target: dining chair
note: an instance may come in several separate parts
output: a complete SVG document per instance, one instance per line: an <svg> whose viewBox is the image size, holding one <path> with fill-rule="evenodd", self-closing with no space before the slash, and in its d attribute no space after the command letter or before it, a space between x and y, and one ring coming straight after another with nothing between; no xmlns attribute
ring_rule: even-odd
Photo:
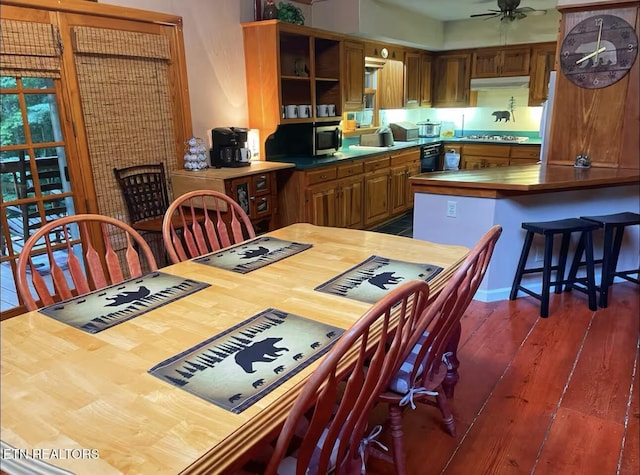
<svg viewBox="0 0 640 475"><path fill-rule="evenodd" d="M252 223L243 209L230 197L225 194L212 190L196 190L184 194L175 199L170 205L165 214L162 228L164 244L169 258L172 263L177 263L222 249L256 236Z"/></svg>
<svg viewBox="0 0 640 475"><path fill-rule="evenodd" d="M275 448L264 473L271 475L278 473L323 474L334 471L335 475L363 473L368 455L385 456L380 449L384 446L375 438L381 429L380 425L369 429L368 420L378 395L385 387L402 362L402 350L411 337L413 329L428 299L429 287L424 281L412 280L396 288L375 304L342 335L313 372L293 406L278 437Z"/></svg>
<svg viewBox="0 0 640 475"><path fill-rule="evenodd" d="M393 459L398 475L406 474L402 425L402 414L407 407L414 409L417 402L438 407L442 414L444 426L454 438L456 434L454 417L449 407L443 383L453 359L457 359L456 355L449 352L452 339L459 339L460 331L460 320L472 299L485 274L494 250L495 245L502 232L501 226L495 225L488 230L472 249L441 292L427 306L414 329L414 334L403 349L403 363L386 388L379 396L378 400L389 406L389 422L393 443Z"/></svg>
<svg viewBox="0 0 640 475"><path fill-rule="evenodd" d="M27 309L32 310L112 285L141 275L145 272L157 270L157 264L150 247L140 234L128 224L111 217L94 214L76 214L48 222L31 235L25 243L17 263L17 287ZM51 234L62 235L62 243L52 243ZM112 244L117 242L122 250L117 253Z"/></svg>

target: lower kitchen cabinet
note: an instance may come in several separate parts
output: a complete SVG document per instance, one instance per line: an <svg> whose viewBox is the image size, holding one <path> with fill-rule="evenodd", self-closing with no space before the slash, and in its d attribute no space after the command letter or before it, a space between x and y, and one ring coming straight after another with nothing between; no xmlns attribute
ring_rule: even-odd
<svg viewBox="0 0 640 475"><path fill-rule="evenodd" d="M364 202L364 226L369 227L388 218L390 214L390 156L374 158L368 161L364 164L364 193L365 197Z"/></svg>
<svg viewBox="0 0 640 475"><path fill-rule="evenodd" d="M540 145L524 145L520 144L516 145L500 144L459 144L445 143L443 147L443 153L452 150L460 154L460 169L476 169L494 167L517 165L526 165L538 163L540 152Z"/></svg>
<svg viewBox="0 0 640 475"><path fill-rule="evenodd" d="M414 150L395 155L391 157L390 175L390 212L392 216L403 212L409 209L413 206L413 193L408 180L411 176L416 175L420 173L420 156L419 151Z"/></svg>
<svg viewBox="0 0 640 475"><path fill-rule="evenodd" d="M362 228L363 190L363 178L361 174L355 177L332 181L311 186L307 192L307 213L309 222L316 225L325 226Z"/></svg>

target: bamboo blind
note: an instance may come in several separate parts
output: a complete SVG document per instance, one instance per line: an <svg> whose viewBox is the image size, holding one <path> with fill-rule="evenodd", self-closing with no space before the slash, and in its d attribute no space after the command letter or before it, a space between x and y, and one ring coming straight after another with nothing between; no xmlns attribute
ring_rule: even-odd
<svg viewBox="0 0 640 475"><path fill-rule="evenodd" d="M166 38L158 35L117 30L85 27L74 27L72 31L75 63L79 85L81 102L99 211L103 214L127 221L125 204L112 169L129 166L163 162L168 171L177 168L174 144L174 127L171 102L171 92L168 75L169 59L169 46Z"/></svg>
<svg viewBox="0 0 640 475"><path fill-rule="evenodd" d="M59 34L57 26L46 23L40 23L3 19L0 22L0 68L4 76L19 76L60 78L61 50L59 40Z"/></svg>

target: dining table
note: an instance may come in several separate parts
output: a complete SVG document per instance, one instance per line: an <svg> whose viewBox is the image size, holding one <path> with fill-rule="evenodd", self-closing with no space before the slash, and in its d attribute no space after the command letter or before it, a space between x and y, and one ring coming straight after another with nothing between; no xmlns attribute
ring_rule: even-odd
<svg viewBox="0 0 640 475"><path fill-rule="evenodd" d="M35 310L1 322L1 429L3 469L31 458L75 474L200 474L233 473L267 436L276 434L309 376L321 360L321 356L273 387L270 392L236 413L151 375L150 368L240 324L250 317L271 308L345 330L369 309L372 303L320 291L316 288L375 255L412 263L426 263L443 268L429 282L431 297L439 293L469 252L468 247L442 244L364 230L324 227L299 222L270 232L262 236L311 245L302 251L245 273L203 264L194 259L161 268L161 272L206 283L207 287L96 333L88 333Z"/></svg>

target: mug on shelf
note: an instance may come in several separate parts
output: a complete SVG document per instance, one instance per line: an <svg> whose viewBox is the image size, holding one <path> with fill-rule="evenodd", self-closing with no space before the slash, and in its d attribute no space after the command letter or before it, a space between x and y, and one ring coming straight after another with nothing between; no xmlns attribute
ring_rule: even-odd
<svg viewBox="0 0 640 475"><path fill-rule="evenodd" d="M334 104L328 104L327 107L327 115L332 117L335 116L336 116L336 105Z"/></svg>
<svg viewBox="0 0 640 475"><path fill-rule="evenodd" d="M309 105L299 105L298 108L298 117L301 118L309 118L311 115L311 106Z"/></svg>
<svg viewBox="0 0 640 475"><path fill-rule="evenodd" d="M298 116L298 106L296 105L288 105L284 106L284 117L287 118L297 118Z"/></svg>
<svg viewBox="0 0 640 475"><path fill-rule="evenodd" d="M329 116L329 112L328 105L324 104L321 104L316 106L316 113L318 117L325 117Z"/></svg>

